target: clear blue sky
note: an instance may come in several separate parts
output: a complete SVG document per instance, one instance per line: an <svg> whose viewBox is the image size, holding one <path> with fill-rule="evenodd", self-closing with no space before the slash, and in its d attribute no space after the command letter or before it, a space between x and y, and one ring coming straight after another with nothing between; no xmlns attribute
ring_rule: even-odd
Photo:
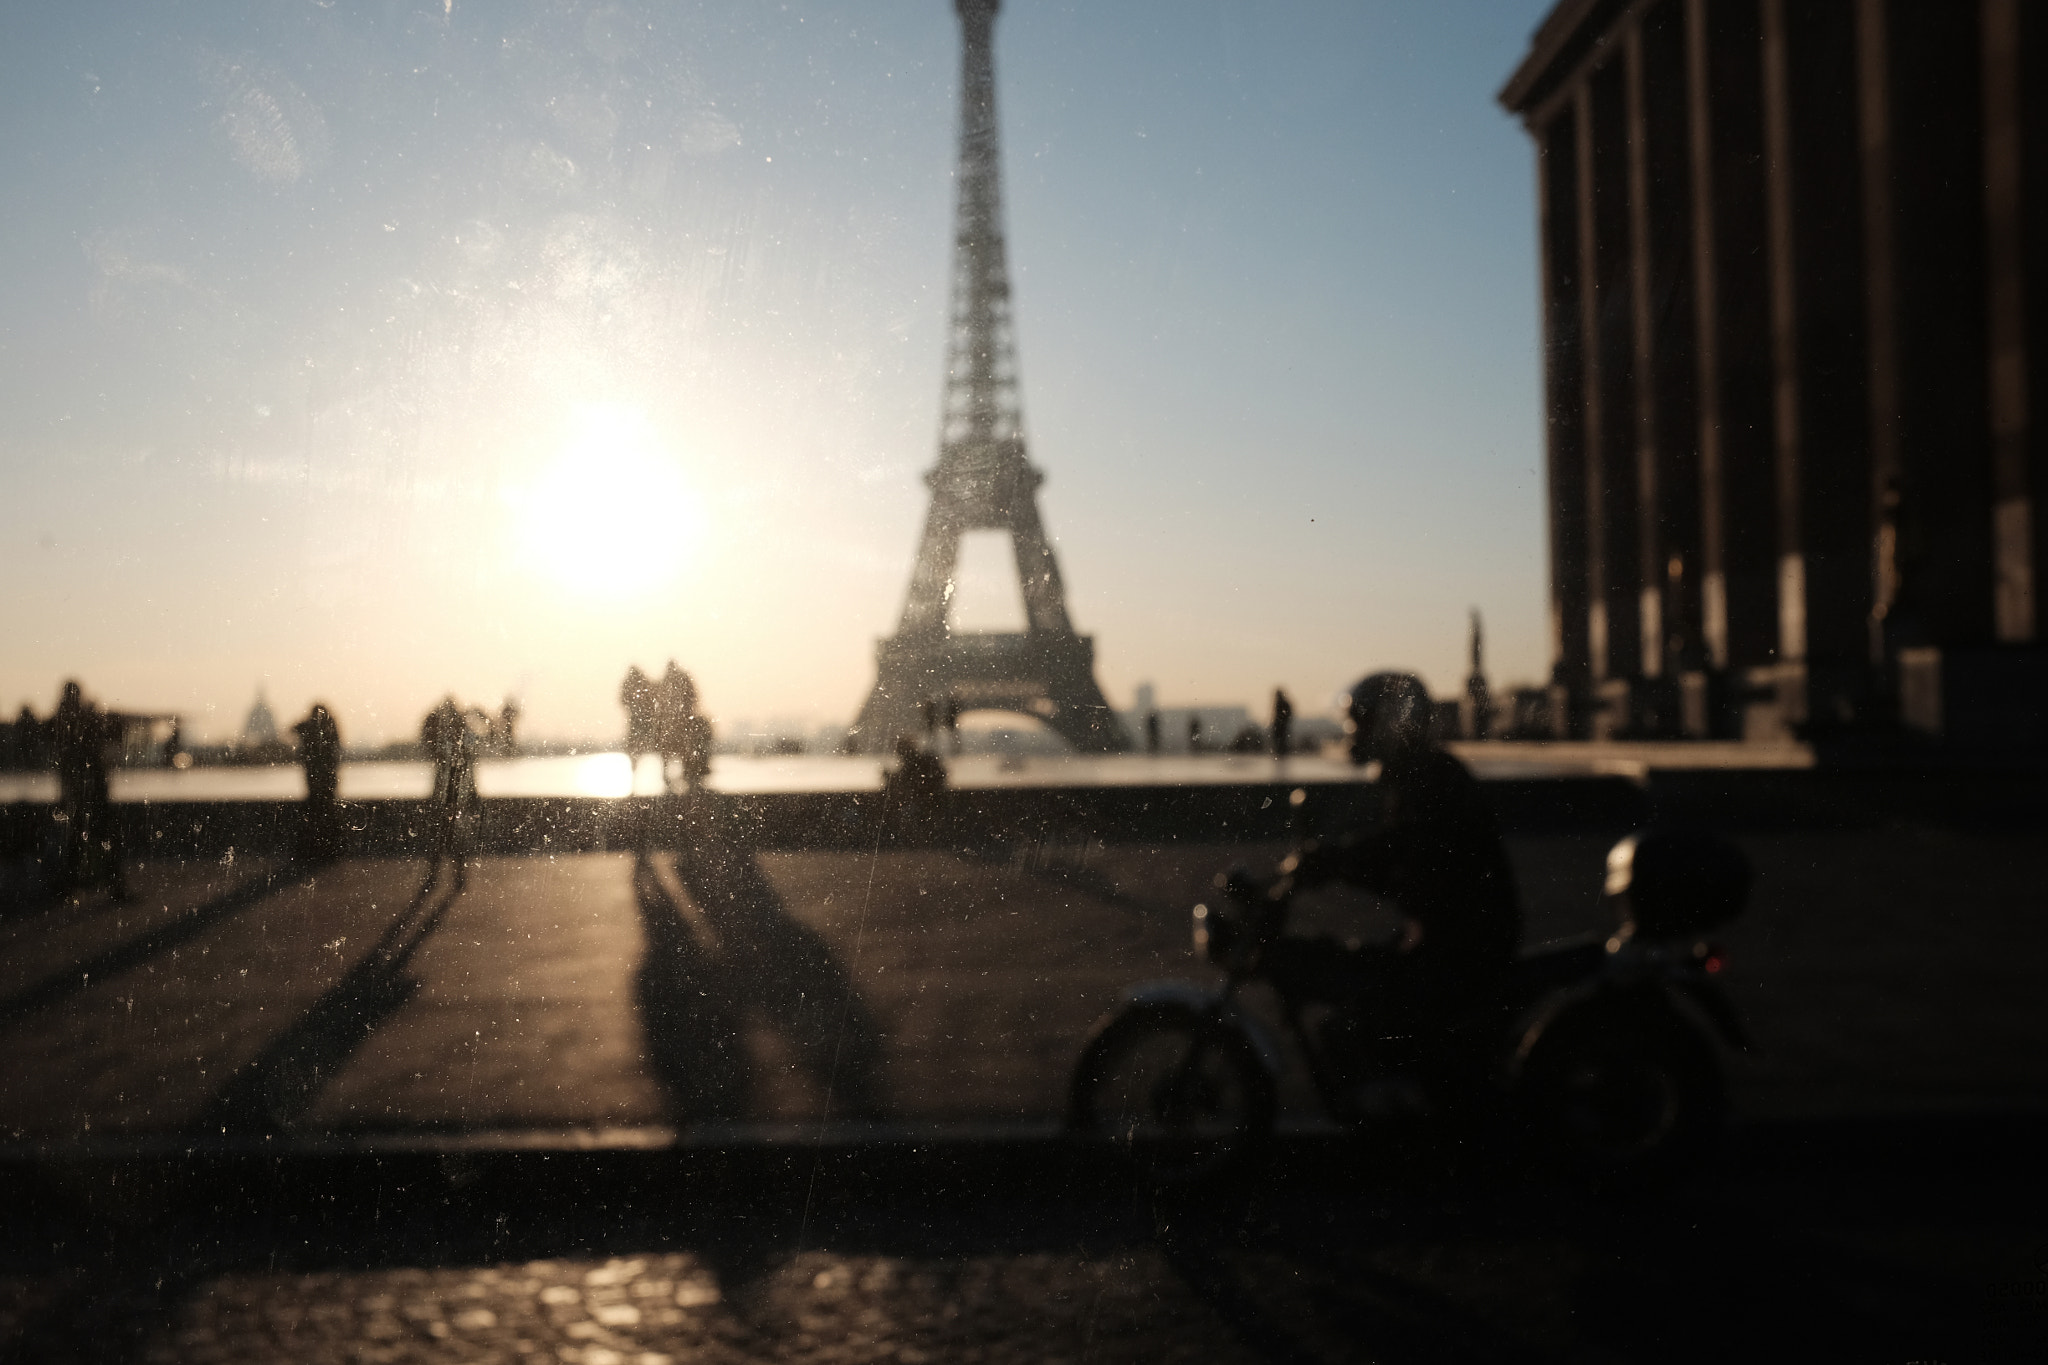
<svg viewBox="0 0 2048 1365"><path fill-rule="evenodd" d="M66 675L118 705L185 710L200 735L230 732L260 682L281 713L329 699L352 740L399 734L444 690L487 703L517 691L535 734L610 734L624 666L682 659L719 715L850 718L903 600L936 436L949 260L958 27L946 0L821 3L283 3L9 6L0 22L0 583L0 704L48 708ZM1485 610L1496 683L1542 674L1545 602L1532 154L1493 98L1546 6L1535 2L1007 4L997 25L997 64L1026 425L1078 625L1096 637L1101 679L1117 705L1149 679L1166 702L1255 702L1283 683L1310 712L1365 668L1412 665L1446 692L1461 680L1467 607ZM998 620L1003 594L969 559L963 623Z"/></svg>

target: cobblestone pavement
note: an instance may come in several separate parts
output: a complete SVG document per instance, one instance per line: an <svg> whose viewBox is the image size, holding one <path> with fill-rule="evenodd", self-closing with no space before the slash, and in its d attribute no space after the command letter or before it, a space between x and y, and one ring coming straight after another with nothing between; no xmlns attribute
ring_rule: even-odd
<svg viewBox="0 0 2048 1365"><path fill-rule="evenodd" d="M1805 1126L1739 1147L1721 1174L1657 1198L1615 1202L1505 1173L1345 1144L1292 1144L1286 1162L1234 1199L1146 1200L1107 1173L1009 1143L948 1155L917 1148L887 1162L861 1151L816 1163L758 1151L684 1165L557 1153L472 1168L440 1161L214 1166L137 1199L134 1168L73 1171L0 1225L0 1365L86 1362L628 1362L1251 1361L1310 1363L1722 1361L1732 1359L2029 1360L2048 1342L2047 1199L2033 1181L2044 1121L1954 1121L1920 1129Z"/></svg>
<svg viewBox="0 0 2048 1365"><path fill-rule="evenodd" d="M733 1256L730 1249L279 1271L256 1264L180 1281L160 1275L67 1304L80 1276L0 1277L0 1359L67 1365L74 1361L144 1361L167 1365L237 1365L273 1361L397 1365L413 1362L561 1362L565 1365L922 1362L1511 1362L1721 1361L1731 1359L2036 1360L2048 1338L2039 1223L1985 1211L1985 1189L1946 1189L1926 1207L1884 1213L1873 1228L1845 1206L1825 1215L1796 1187L1738 1191L1727 1204L1638 1213L1581 1209L1546 1223L1437 1211L1406 1217L1338 1201L1336 1227L1325 1216L1245 1237L1228 1229L1076 1247L905 1252L829 1249Z"/></svg>
<svg viewBox="0 0 2048 1365"><path fill-rule="evenodd" d="M715 1269L693 1254L666 1254L599 1260L553 1260L465 1269L412 1269L300 1275L229 1275L206 1283L142 1350L142 1359L164 1365L223 1365L272 1361L361 1363L558 1361L568 1365L657 1365L770 1361L818 1364L1126 1360L1230 1362L1253 1359L1152 1250L1097 1256L1038 1254L932 1261L810 1252L794 1256L748 1282L725 1287Z"/></svg>

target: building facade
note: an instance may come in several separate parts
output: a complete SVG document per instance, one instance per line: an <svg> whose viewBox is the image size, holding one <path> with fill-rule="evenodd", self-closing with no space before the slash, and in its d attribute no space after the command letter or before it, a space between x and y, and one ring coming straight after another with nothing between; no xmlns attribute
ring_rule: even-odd
<svg viewBox="0 0 2048 1365"><path fill-rule="evenodd" d="M2048 477L2048 6L2012 0L1566 0L1547 17L1500 99L1528 128L1537 151L1546 377L1553 715L1561 734L1781 738L1919 728L1961 744L2042 739L2047 535L2038 514Z"/></svg>

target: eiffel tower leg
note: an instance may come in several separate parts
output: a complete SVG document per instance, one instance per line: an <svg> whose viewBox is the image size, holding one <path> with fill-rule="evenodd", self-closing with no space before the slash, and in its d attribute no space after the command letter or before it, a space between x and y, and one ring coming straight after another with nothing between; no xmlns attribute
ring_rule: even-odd
<svg viewBox="0 0 2048 1365"><path fill-rule="evenodd" d="M950 695L954 683L931 666L943 651L942 641L929 650L905 647L907 636L879 642L877 680L855 721L849 747L861 753L888 753L900 735L918 733L922 724L921 702Z"/></svg>
<svg viewBox="0 0 2048 1365"><path fill-rule="evenodd" d="M1056 559L1047 540L1034 498L1025 498L1008 509L1015 558L1030 630L1069 635L1073 629L1064 604L1064 591Z"/></svg>
<svg viewBox="0 0 2048 1365"><path fill-rule="evenodd" d="M1080 754L1101 754L1127 752L1131 747L1120 723L1092 678L1082 677L1054 690L1054 714L1045 722Z"/></svg>
<svg viewBox="0 0 2048 1365"><path fill-rule="evenodd" d="M949 598L947 588L956 570L964 520L953 499L942 492L934 495L919 548L898 632L901 636L940 631L945 627Z"/></svg>

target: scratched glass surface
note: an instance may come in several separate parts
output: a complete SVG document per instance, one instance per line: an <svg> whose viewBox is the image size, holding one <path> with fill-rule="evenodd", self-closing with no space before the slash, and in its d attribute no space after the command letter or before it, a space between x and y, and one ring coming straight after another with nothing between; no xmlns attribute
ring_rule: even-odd
<svg viewBox="0 0 2048 1365"><path fill-rule="evenodd" d="M2041 875L2048 376L2048 21L2017 0L1491 0L1078 5L1066 1L182 0L7 9L0 27L0 1182L26 1193L0 1242L0 1357L27 1359L1102 1359L1609 1358L1746 1351L2006 1359L2042 1328L2040 1210L2017 1192L2048 1092Z"/></svg>

